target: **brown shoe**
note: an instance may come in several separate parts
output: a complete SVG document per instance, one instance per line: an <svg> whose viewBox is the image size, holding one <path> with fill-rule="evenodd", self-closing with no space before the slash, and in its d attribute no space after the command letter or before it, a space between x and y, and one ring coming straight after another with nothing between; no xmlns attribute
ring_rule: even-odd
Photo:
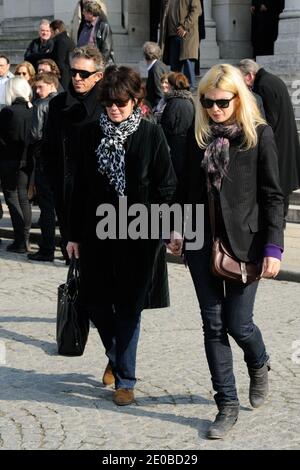
<svg viewBox="0 0 300 470"><path fill-rule="evenodd" d="M107 386L114 384L115 380L115 378L112 369L111 365L108 363L104 372L102 380L103 384Z"/></svg>
<svg viewBox="0 0 300 470"><path fill-rule="evenodd" d="M130 389L120 388L115 391L113 400L116 405L122 406L129 405L133 403L135 398L134 395L133 389Z"/></svg>

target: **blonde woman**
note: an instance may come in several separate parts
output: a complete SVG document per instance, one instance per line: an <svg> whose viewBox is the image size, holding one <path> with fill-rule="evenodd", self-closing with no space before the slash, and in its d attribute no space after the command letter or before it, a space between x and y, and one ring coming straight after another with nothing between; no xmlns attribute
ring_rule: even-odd
<svg viewBox="0 0 300 470"><path fill-rule="evenodd" d="M214 197L215 217L215 232L240 261L261 263L261 277L272 278L278 274L283 246L283 198L279 184L277 151L272 130L261 117L254 98L244 82L239 70L229 64L221 64L211 68L200 81L196 106L196 119L195 126L188 143L186 177L183 182L182 203L205 204L204 244L201 250L186 250L186 258L193 280L200 307L203 324L205 349L213 386L216 393L214 397L219 411L214 422L207 431L210 439L222 439L238 419L239 404L233 371L232 356L228 335L232 336L243 351L250 378L249 396L251 405L256 408L263 404L268 394L268 356L260 330L253 322L253 309L258 283L242 284L226 281L213 275L210 268L212 245L212 232L210 224L207 193L207 185L211 188ZM179 254L183 243L173 233L169 245L173 252Z"/></svg>
<svg viewBox="0 0 300 470"><path fill-rule="evenodd" d="M19 76L25 79L32 87L34 79L36 73L34 68L32 64L30 62L24 61L16 66L15 71L15 76Z"/></svg>

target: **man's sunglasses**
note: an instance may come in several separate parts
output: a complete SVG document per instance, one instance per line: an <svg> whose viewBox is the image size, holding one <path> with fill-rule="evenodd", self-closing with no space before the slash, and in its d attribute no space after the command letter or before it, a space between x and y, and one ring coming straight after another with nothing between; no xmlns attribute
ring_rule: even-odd
<svg viewBox="0 0 300 470"><path fill-rule="evenodd" d="M118 108L122 108L126 107L129 101L129 99L125 101L116 99L114 100L107 100L101 101L101 103L104 107L109 108L113 106L114 103Z"/></svg>
<svg viewBox="0 0 300 470"><path fill-rule="evenodd" d="M234 95L232 98L228 99L222 99L214 100L207 98L206 99L203 95L200 99L201 105L204 107L202 108L208 109L212 108L215 103L218 107L219 108L228 108L229 106L230 101L232 101L236 96L236 94L234 94Z"/></svg>
<svg viewBox="0 0 300 470"><path fill-rule="evenodd" d="M91 71L82 70L71 68L70 71L72 77L76 77L77 74L79 74L80 78L85 80L86 79L90 77L92 75L96 73L97 73L97 71L89 72Z"/></svg>

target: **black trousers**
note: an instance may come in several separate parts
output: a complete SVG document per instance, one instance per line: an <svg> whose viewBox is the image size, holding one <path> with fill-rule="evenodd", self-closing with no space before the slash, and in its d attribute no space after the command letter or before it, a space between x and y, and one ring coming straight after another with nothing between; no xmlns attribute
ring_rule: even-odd
<svg viewBox="0 0 300 470"><path fill-rule="evenodd" d="M53 255L55 250L55 219L54 198L53 193L48 182L41 163L38 161L36 162L35 177L35 183L37 194L37 201L41 211L40 216L40 226L41 230L42 238L40 245L40 251L45 255Z"/></svg>
<svg viewBox="0 0 300 470"><path fill-rule="evenodd" d="M29 241L29 233L31 225L31 206L28 197L27 192L29 180L29 170L25 167L19 168L19 161L12 161L2 160L0 163L0 176L4 197L9 210L14 232L14 238L16 243L22 245Z"/></svg>

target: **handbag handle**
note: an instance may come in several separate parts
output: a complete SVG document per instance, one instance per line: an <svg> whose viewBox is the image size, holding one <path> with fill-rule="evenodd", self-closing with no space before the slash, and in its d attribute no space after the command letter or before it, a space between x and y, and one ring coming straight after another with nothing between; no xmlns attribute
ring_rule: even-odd
<svg viewBox="0 0 300 470"><path fill-rule="evenodd" d="M79 270L79 259L78 259L73 256L72 256L69 267L67 277L66 285L67 285L72 281L74 281L77 289L79 286L80 273Z"/></svg>

